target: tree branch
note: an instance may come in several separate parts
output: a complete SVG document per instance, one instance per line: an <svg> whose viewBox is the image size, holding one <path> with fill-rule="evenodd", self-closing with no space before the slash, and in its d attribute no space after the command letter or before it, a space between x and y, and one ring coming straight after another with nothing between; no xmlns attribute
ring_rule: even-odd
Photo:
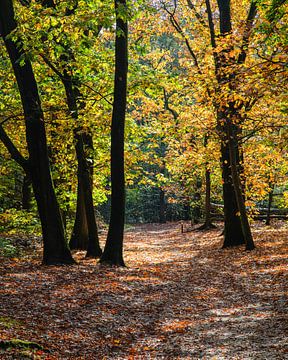
<svg viewBox="0 0 288 360"><path fill-rule="evenodd" d="M1 124L0 127L0 139L8 151L12 158L13 159L22 167L26 174L29 174L30 172L29 160L25 159L21 154L12 141L2 126Z"/></svg>
<svg viewBox="0 0 288 360"><path fill-rule="evenodd" d="M169 111L173 116L173 117L176 122L179 115L176 110L172 109L169 105L169 94L168 96L167 92L165 88L163 88L164 102L164 109Z"/></svg>
<svg viewBox="0 0 288 360"><path fill-rule="evenodd" d="M184 40L190 54L193 60L194 64L197 68L199 73L201 73L200 67L196 56L192 48L179 23L176 19L175 16L176 6L175 4L174 10L172 13L163 3L163 6L164 10L168 13L170 22L175 29L181 36Z"/></svg>
<svg viewBox="0 0 288 360"><path fill-rule="evenodd" d="M206 27L206 25L205 21L204 21L202 16L197 11L195 6L192 2L191 0L187 0L187 4L189 8L193 11L197 19L200 23L202 25Z"/></svg>
<svg viewBox="0 0 288 360"><path fill-rule="evenodd" d="M243 64L245 62L247 54L249 42L249 40L253 27L253 23L257 13L257 5L255 1L256 0L252 0L250 6L249 12L246 20L245 27L242 40L241 51L238 57L237 63L239 64Z"/></svg>

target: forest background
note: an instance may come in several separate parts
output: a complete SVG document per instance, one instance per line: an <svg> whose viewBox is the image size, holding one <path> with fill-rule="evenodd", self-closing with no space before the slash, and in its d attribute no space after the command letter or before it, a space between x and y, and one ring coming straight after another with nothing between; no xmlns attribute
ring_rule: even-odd
<svg viewBox="0 0 288 360"><path fill-rule="evenodd" d="M285 94L287 87L287 7L284 1L244 1L240 2L218 1L187 1L144 1L118 2L116 39L125 37L120 22L129 24L129 63L125 138L126 223L157 222L192 219L193 224L203 221L208 228L213 219L222 218L230 205L225 204L225 184L233 178L231 158L227 152L230 143L235 152L236 167L250 220L261 212L261 208L269 209L273 206L277 216L284 216L288 204L287 163L287 146L288 130ZM3 24L1 31L2 39L16 45L20 55L16 62L20 70L32 63L44 115L49 161L56 194L70 243L70 248L87 248L92 232L97 238L97 224L93 224L87 203L91 200L85 189L90 188L99 227L109 222L111 178L110 171L111 117L115 101L114 86L115 56L115 10L113 4L102 1L23 1L14 1L15 20L17 24L6 37ZM0 143L0 232L5 233L42 233L31 185L32 181L26 166L29 158L29 138L27 142L27 120L21 104L21 98L7 51L2 40L0 75L1 104ZM239 219L243 217L238 203L234 203L232 225L233 237L237 232ZM95 245L89 255L99 256L99 249ZM1 247L7 251L7 243L1 238Z"/></svg>

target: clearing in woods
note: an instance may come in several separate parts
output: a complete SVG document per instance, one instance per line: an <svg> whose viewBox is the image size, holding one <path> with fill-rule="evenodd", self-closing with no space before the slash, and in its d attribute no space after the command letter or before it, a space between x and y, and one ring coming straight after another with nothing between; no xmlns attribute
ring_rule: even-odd
<svg viewBox="0 0 288 360"><path fill-rule="evenodd" d="M78 266L46 267L38 265L40 257L5 260L1 258L0 271L0 331L2 348L5 340L18 339L27 340L41 345L43 349L21 346L0 350L0 359L120 359L282 359L288 354L285 345L285 312L287 308L285 304L285 280L288 228L284 223L268 227L255 223L253 229L257 249L251 252L245 252L243 247L221 250L220 229L204 232L180 232L180 223L161 224L136 226L125 233L125 257L127 268L108 268L95 265L95 260L83 260L84 252L75 254L79 262Z"/></svg>

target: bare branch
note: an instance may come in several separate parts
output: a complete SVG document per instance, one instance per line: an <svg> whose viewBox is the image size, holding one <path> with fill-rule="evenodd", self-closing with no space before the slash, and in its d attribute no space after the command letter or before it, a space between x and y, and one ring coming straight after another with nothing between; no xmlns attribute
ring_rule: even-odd
<svg viewBox="0 0 288 360"><path fill-rule="evenodd" d="M58 75L61 80L64 79L64 76L56 67L44 54L40 54L40 56L49 68L57 75Z"/></svg>
<svg viewBox="0 0 288 360"><path fill-rule="evenodd" d="M17 114L16 115L14 114L4 118L1 122L0 120L0 126L4 125L6 122L12 119L19 118L21 116L23 116L23 114L21 113Z"/></svg>

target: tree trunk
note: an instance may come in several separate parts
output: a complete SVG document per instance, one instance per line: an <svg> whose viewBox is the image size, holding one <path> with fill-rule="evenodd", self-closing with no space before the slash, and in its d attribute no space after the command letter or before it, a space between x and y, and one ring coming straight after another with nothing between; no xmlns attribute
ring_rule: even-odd
<svg viewBox="0 0 288 360"><path fill-rule="evenodd" d="M227 127L228 142L230 161L231 167L231 171L237 205L239 210L242 230L246 246L246 250L252 250L255 248L246 210L244 198L242 192L242 185L240 179L239 172L237 166L237 154L235 150L238 147L236 135L233 131L232 124L228 122Z"/></svg>
<svg viewBox="0 0 288 360"><path fill-rule="evenodd" d="M269 184L270 189L268 199L268 205L267 210L266 221L265 223L267 226L270 225L271 214L271 210L273 198L274 184L269 183L271 184Z"/></svg>
<svg viewBox="0 0 288 360"><path fill-rule="evenodd" d="M75 145L78 164L77 175L77 203L75 221L69 245L73 249L88 249L86 256L91 257L100 257L102 253L99 243L99 240L96 221L94 213L93 198L93 165L87 162L85 150L89 148L93 150L92 138L88 133L84 134L81 126L75 133L76 146ZM43 58L46 63L60 78L65 88L67 105L71 115L75 120L78 119L78 112L77 95L80 93L77 82L73 75L71 64L75 59L72 50L65 44L61 44L66 52L60 56L63 73L59 72L50 61L44 55ZM56 3L52 0L42 0L42 5L45 7L56 8ZM66 10L66 17L74 14L77 7L77 2L74 2L72 8L68 7ZM91 179L87 180L87 168L90 173ZM99 33L100 31L102 26L99 26ZM82 165L78 165L80 160Z"/></svg>
<svg viewBox="0 0 288 360"><path fill-rule="evenodd" d="M123 243L124 229L125 207L125 184L124 161L124 134L126 106L127 79L128 61L128 53L127 44L128 30L127 19L123 19L123 9L126 8L126 0L115 0L116 24L115 62L114 97L111 131L111 213L108 234L104 251L102 256L100 262L105 264L121 266L125 266L123 258ZM119 13L122 15L120 18Z"/></svg>
<svg viewBox="0 0 288 360"><path fill-rule="evenodd" d="M93 167L89 166L85 152L85 149L93 147L92 144L92 137L88 134L84 134L81 127L76 129L74 135L76 142L75 146L77 159L77 176L78 180L77 199L77 204L75 221L72 236L70 241L71 245L74 249L81 249L87 243L87 252L86 257L92 257L97 258L102 255L102 251L100 247L97 226L94 212L92 187L93 181ZM78 110L76 92L72 76L68 74L68 72L65 68L64 75L61 79L65 88L68 108L73 119L77 120L78 116ZM89 235L86 239L83 237Z"/></svg>
<svg viewBox="0 0 288 360"><path fill-rule="evenodd" d="M85 134L75 134L76 142L76 151L78 163L78 178L80 178L80 184L83 195L85 211L85 215L87 224L88 234L88 243L86 257L90 257L97 258L102 255L102 251L100 247L99 242L98 232L94 210L93 202L92 185L92 174L87 162L87 157L86 157L84 144L85 138Z"/></svg>
<svg viewBox="0 0 288 360"><path fill-rule="evenodd" d="M160 188L159 199L159 222L162 223L166 223L165 208L165 194L163 190L161 189Z"/></svg>
<svg viewBox="0 0 288 360"><path fill-rule="evenodd" d="M238 215L238 208L232 178L230 161L229 150L227 144L223 141L221 145L221 155L222 175L223 189L224 211L224 239L223 248L231 247L240 245L245 243L245 241L242 230L240 218ZM234 150L236 159L239 159L239 153L237 145Z"/></svg>
<svg viewBox="0 0 288 360"><path fill-rule="evenodd" d="M205 166L205 219L204 224L197 229L198 230L204 230L209 229L216 228L216 226L212 224L211 217L211 175L210 170L208 167L208 163L206 163ZM208 144L209 136L208 134L205 134L204 139L204 147L206 148Z"/></svg>
<svg viewBox="0 0 288 360"><path fill-rule="evenodd" d="M31 209L32 194L31 181L30 177L27 175L25 175L23 179L22 188L22 209L28 211L32 210Z"/></svg>
<svg viewBox="0 0 288 360"><path fill-rule="evenodd" d="M75 219L72 233L71 238L69 243L70 249L81 250L87 250L88 246L88 227L85 208L85 204L83 186L81 183L81 177L77 176L78 180L77 193L77 202L76 215Z"/></svg>
<svg viewBox="0 0 288 360"><path fill-rule="evenodd" d="M201 178L198 177L196 180L195 189L195 191L192 197L191 216L191 223L192 227L194 224L199 224L201 217L201 207L200 203L201 199L201 193L200 193L202 185L202 181Z"/></svg>
<svg viewBox="0 0 288 360"><path fill-rule="evenodd" d="M6 38L17 26L14 16L14 12L12 0L3 0L1 3L0 14L1 34L4 40L13 68L20 93L24 113L26 129L26 138L29 156L29 164L32 184L37 204L42 227L44 248L43 261L44 264L73 264L74 262L69 251L66 241L63 224L50 173L50 167L47 149L46 137L43 114L37 86L30 61L26 57L24 65L19 65L19 59L25 57L25 52L10 39Z"/></svg>
<svg viewBox="0 0 288 360"><path fill-rule="evenodd" d="M205 186L206 184L205 193L205 219L204 224L197 228L197 230L204 230L213 229L217 227L213 224L212 225L211 216L211 180L210 171L207 167L207 165L206 164L205 179Z"/></svg>

